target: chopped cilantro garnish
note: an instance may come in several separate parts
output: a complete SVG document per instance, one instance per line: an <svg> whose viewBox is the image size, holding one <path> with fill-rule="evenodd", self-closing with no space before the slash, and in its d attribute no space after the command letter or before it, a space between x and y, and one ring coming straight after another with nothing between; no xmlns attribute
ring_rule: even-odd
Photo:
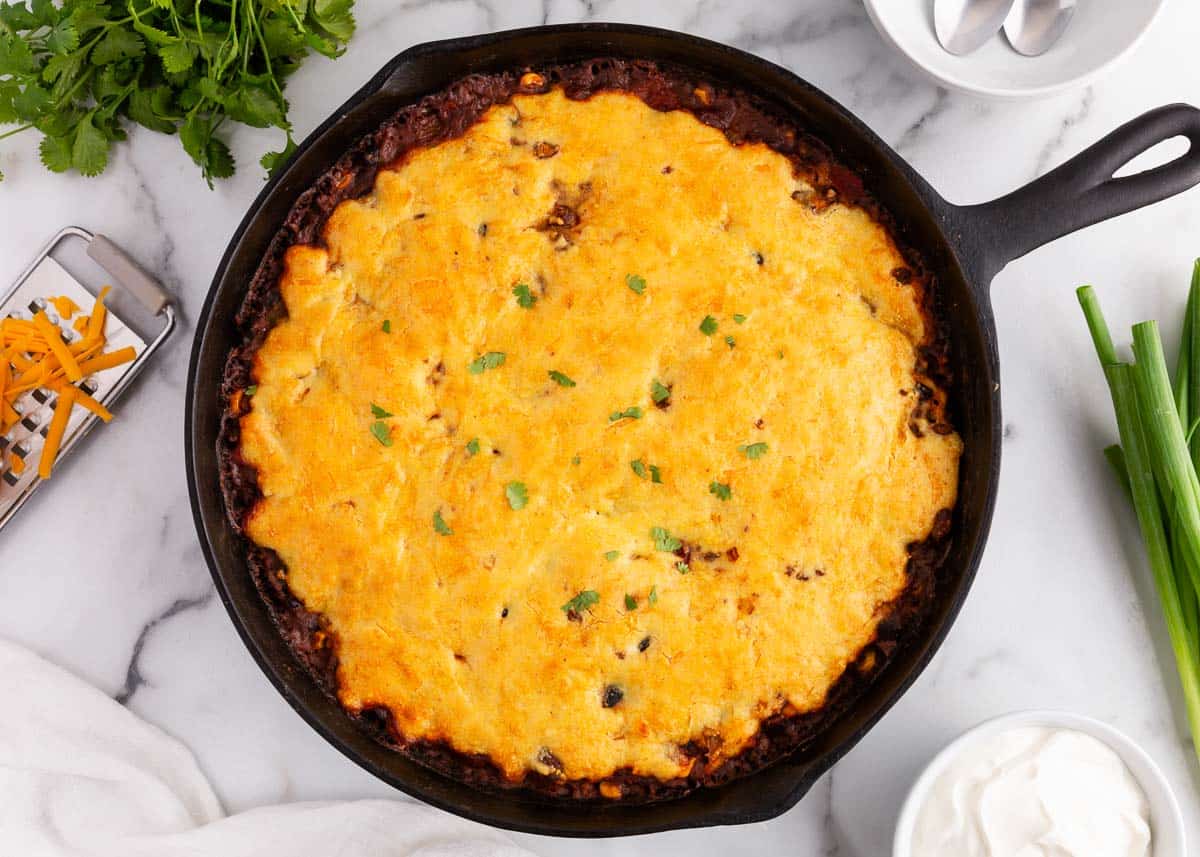
<svg viewBox="0 0 1200 857"><path fill-rule="evenodd" d="M548 373L549 377L559 385L565 387L575 387L577 383L565 374L557 370L550 370Z"/></svg>
<svg viewBox="0 0 1200 857"><path fill-rule="evenodd" d="M391 323L390 319L385 319L382 324L382 332L386 334L391 334Z"/></svg>
<svg viewBox="0 0 1200 857"><path fill-rule="evenodd" d="M505 494L510 506L514 510L518 510L522 509L527 505L528 499L528 494L527 489L524 483L517 481L511 481L505 485Z"/></svg>
<svg viewBox="0 0 1200 857"><path fill-rule="evenodd" d="M736 343L733 336L725 336L725 342L730 349L734 348Z"/></svg>
<svg viewBox="0 0 1200 857"><path fill-rule="evenodd" d="M480 452L480 445L479 440L477 437L472 439L466 444L466 448L470 456L474 456Z"/></svg>
<svg viewBox="0 0 1200 857"><path fill-rule="evenodd" d="M370 432L383 446L388 447L392 446L393 442L388 425L380 420L373 423L370 427Z"/></svg>
<svg viewBox="0 0 1200 857"><path fill-rule="evenodd" d="M653 605L657 603L658 599L657 589L655 584L652 588L648 596L647 600L649 604Z"/></svg>
<svg viewBox="0 0 1200 857"><path fill-rule="evenodd" d="M506 354L502 352L488 352L476 358L476 359L469 364L469 370L471 374L481 374L486 370L498 368L504 364L506 358Z"/></svg>
<svg viewBox="0 0 1200 857"><path fill-rule="evenodd" d="M516 299L518 305L523 308L530 309L535 305L538 299L531 291L530 286L524 283L519 283L513 288L512 292Z"/></svg>
<svg viewBox="0 0 1200 857"><path fill-rule="evenodd" d="M699 326L699 330L705 335L710 336L717 332L718 328L718 322L712 315L706 315Z"/></svg>
<svg viewBox="0 0 1200 857"><path fill-rule="evenodd" d="M662 484L660 468L656 465L646 465L641 459L630 461L631 468L636 475L643 479L649 478L651 482Z"/></svg>
<svg viewBox="0 0 1200 857"><path fill-rule="evenodd" d="M733 319L737 324L741 325L747 320L747 316L741 313L733 314Z"/></svg>
<svg viewBox="0 0 1200 857"><path fill-rule="evenodd" d="M676 569L682 574L687 574L690 570L689 564L683 561L680 561L675 564Z"/></svg>
<svg viewBox="0 0 1200 857"><path fill-rule="evenodd" d="M748 459L755 460L760 458L767 453L769 448L767 443L763 442L758 442L750 444L738 446L738 450L744 454Z"/></svg>
<svg viewBox="0 0 1200 857"><path fill-rule="evenodd" d="M647 284L645 279L639 275L633 274L627 274L625 278L626 285L633 291L640 295L644 292Z"/></svg>
<svg viewBox="0 0 1200 857"><path fill-rule="evenodd" d="M710 482L709 490L711 494L724 501L729 500L732 494L731 487L727 484L716 482Z"/></svg>
<svg viewBox="0 0 1200 857"><path fill-rule="evenodd" d="M567 602L561 606L561 610L565 613L570 614L579 614L583 611L592 607L599 603L600 599L599 593L593 590L583 590Z"/></svg>
<svg viewBox="0 0 1200 857"><path fill-rule="evenodd" d="M656 404L666 401L670 397L671 393L670 389L665 385L661 383L658 379L652 379L651 391L652 399Z"/></svg>
<svg viewBox="0 0 1200 857"><path fill-rule="evenodd" d="M615 550L611 550L604 553L604 557L607 561L612 562L616 560L619 556L619 551Z"/></svg>
<svg viewBox="0 0 1200 857"><path fill-rule="evenodd" d="M633 406L621 411L615 411L610 414L609 418L610 422L614 422L624 418L641 419L643 412L638 406Z"/></svg>
<svg viewBox="0 0 1200 857"><path fill-rule="evenodd" d="M632 595L626 592L624 599L626 609L630 611L636 610L638 605L637 599Z"/></svg>
<svg viewBox="0 0 1200 857"><path fill-rule="evenodd" d="M370 409L372 414L375 418L380 420L392 417L394 415L374 403L370 403Z"/></svg>
<svg viewBox="0 0 1200 857"><path fill-rule="evenodd" d="M571 464L578 466L581 462L581 456L575 454L571 460Z"/></svg>
<svg viewBox="0 0 1200 857"><path fill-rule="evenodd" d="M244 395L248 397L252 397L256 394L258 389L257 385L251 385L246 387L244 391Z"/></svg>
<svg viewBox="0 0 1200 857"><path fill-rule="evenodd" d="M672 537L669 531L662 527L655 527L651 529L651 536L654 541L656 550L666 552L673 552L681 547L682 543L679 539Z"/></svg>
<svg viewBox="0 0 1200 857"><path fill-rule="evenodd" d="M438 534L444 536L448 536L453 534L453 530L444 520L439 509L433 514L433 527Z"/></svg>

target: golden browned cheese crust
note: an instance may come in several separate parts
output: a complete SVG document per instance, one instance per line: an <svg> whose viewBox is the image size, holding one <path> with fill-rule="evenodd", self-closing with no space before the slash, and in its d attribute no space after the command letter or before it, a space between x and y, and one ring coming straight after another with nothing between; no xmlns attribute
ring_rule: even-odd
<svg viewBox="0 0 1200 857"><path fill-rule="evenodd" d="M280 286L287 313L256 353L253 408L242 420L241 455L257 471L262 497L245 525L252 540L280 554L291 591L327 620L337 641L339 698L348 709L386 705L404 739L444 741L462 753L487 755L514 781L530 770L571 779L601 779L619 770L664 779L686 776L694 762L679 746L702 739L710 760L733 757L772 713L815 711L904 588L908 545L926 538L937 511L954 505L961 440L910 422L918 399L917 350L929 334L918 287L891 275L905 263L887 231L861 209L836 204L814 212L787 159L758 144L735 146L687 112L657 112L633 95L613 91L573 102L554 90L494 107L460 138L418 151L379 175L371 195L341 204L326 224L325 247L291 247Z"/></svg>

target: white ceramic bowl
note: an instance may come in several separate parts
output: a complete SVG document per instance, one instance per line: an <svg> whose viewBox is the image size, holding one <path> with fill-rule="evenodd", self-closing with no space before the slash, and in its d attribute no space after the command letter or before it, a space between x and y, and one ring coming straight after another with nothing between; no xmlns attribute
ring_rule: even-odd
<svg viewBox="0 0 1200 857"><path fill-rule="evenodd" d="M966 56L954 56L941 48L933 29L933 0L864 0L869 15L881 36L942 85L957 90L996 99L1040 98L1089 83L1135 47L1165 4L1165 0L1078 0L1075 14L1060 41L1040 57L1019 56L1001 33L977 51Z"/></svg>
<svg viewBox="0 0 1200 857"><path fill-rule="evenodd" d="M938 777L965 746L1017 728L1036 726L1071 729L1093 736L1108 746L1118 754L1140 785L1149 803L1152 842L1151 857L1187 857L1184 822L1178 802L1160 768L1145 752L1129 738L1108 724L1085 716L1063 711L1032 710L1012 713L985 721L964 733L935 756L914 783L901 809L893 842L893 857L913 857L911 847L917 816L930 789Z"/></svg>

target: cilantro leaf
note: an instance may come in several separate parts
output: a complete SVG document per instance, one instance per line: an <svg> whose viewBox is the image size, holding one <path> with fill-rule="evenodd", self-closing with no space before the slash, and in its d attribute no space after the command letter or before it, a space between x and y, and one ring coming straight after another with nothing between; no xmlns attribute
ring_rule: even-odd
<svg viewBox="0 0 1200 857"><path fill-rule="evenodd" d="M278 127L287 128L286 105L281 96L276 96L263 87L256 85L245 85L236 89L224 99L224 106L230 118L256 128Z"/></svg>
<svg viewBox="0 0 1200 857"><path fill-rule="evenodd" d="M556 370L550 370L548 373L549 377L561 386L570 388L576 386L576 382L563 373Z"/></svg>
<svg viewBox="0 0 1200 857"><path fill-rule="evenodd" d="M84 117L77 126L72 149L72 166L84 176L94 176L102 172L107 164L109 143L93 123L94 112Z"/></svg>
<svg viewBox="0 0 1200 857"><path fill-rule="evenodd" d="M600 600L599 593L594 590L582 590L559 608L569 616L573 614L578 615L584 611L598 604Z"/></svg>
<svg viewBox="0 0 1200 857"><path fill-rule="evenodd" d="M105 65L127 59L141 58L146 50L143 40L137 33L122 27L112 26L107 29L103 38L93 48L90 56L91 62L95 65Z"/></svg>
<svg viewBox="0 0 1200 857"><path fill-rule="evenodd" d="M258 387L257 385L250 385L245 388L244 393L245 397L253 397L257 393Z"/></svg>
<svg viewBox="0 0 1200 857"><path fill-rule="evenodd" d="M710 483L709 492L722 501L726 501L730 499L732 494L731 487L727 484L714 481Z"/></svg>
<svg viewBox="0 0 1200 857"><path fill-rule="evenodd" d="M612 562L616 560L619 556L619 551L612 550L604 553L604 557L608 562Z"/></svg>
<svg viewBox="0 0 1200 857"><path fill-rule="evenodd" d="M673 552L683 546L679 539L672 537L669 531L662 527L655 527L651 529L651 536L654 541L656 550L666 552Z"/></svg>
<svg viewBox="0 0 1200 857"><path fill-rule="evenodd" d="M163 46L157 52L164 69L168 74L177 74L188 71L192 67L195 56L194 50L188 42L181 41L176 43Z"/></svg>
<svg viewBox="0 0 1200 857"><path fill-rule="evenodd" d="M383 333L387 334L391 334L391 323L390 319L385 319L382 323L381 329Z"/></svg>
<svg viewBox="0 0 1200 857"><path fill-rule="evenodd" d="M513 295L516 297L516 301L519 306L526 309L530 309L534 307L538 299L532 292L528 284L522 283L518 283L512 290Z"/></svg>
<svg viewBox="0 0 1200 857"><path fill-rule="evenodd" d="M759 459L768 452L769 448L768 444L764 442L751 443L753 444L741 445L737 448L741 452L748 458L752 460Z"/></svg>
<svg viewBox="0 0 1200 857"><path fill-rule="evenodd" d="M658 600L657 588L655 584L652 588L648 596L647 600L650 605L656 604Z"/></svg>
<svg viewBox="0 0 1200 857"><path fill-rule="evenodd" d="M481 374L486 370L498 368L504 364L506 359L506 354L502 352L488 352L476 358L476 359L469 364L468 369L471 374Z"/></svg>
<svg viewBox="0 0 1200 857"><path fill-rule="evenodd" d="M453 529L445 522L439 509L433 514L433 525L434 529L439 535L446 536L453 535Z"/></svg>
<svg viewBox="0 0 1200 857"><path fill-rule="evenodd" d="M16 36L0 32L0 74L9 74L15 76L32 74L37 71L37 63L29 46L26 42Z"/></svg>
<svg viewBox="0 0 1200 857"><path fill-rule="evenodd" d="M624 599L625 606L628 611L632 611L637 609L638 605L637 599L632 595L626 592Z"/></svg>
<svg viewBox="0 0 1200 857"><path fill-rule="evenodd" d="M642 409L636 406L632 406L622 411L614 411L609 416L609 422L615 422L624 418L639 419L643 416Z"/></svg>
<svg viewBox="0 0 1200 857"><path fill-rule="evenodd" d="M60 173L69 170L72 165L72 141L65 137L55 137L47 136L42 139L39 149L40 161L51 171Z"/></svg>
<svg viewBox="0 0 1200 857"><path fill-rule="evenodd" d="M279 151L267 151L260 160L260 165L267 170L269 176L273 176L275 172L288 163L297 150L297 145L289 132L283 149Z"/></svg>
<svg viewBox="0 0 1200 857"><path fill-rule="evenodd" d="M735 323L741 325L747 320L747 316L743 314L739 313L733 315L733 319Z"/></svg>
<svg viewBox="0 0 1200 857"><path fill-rule="evenodd" d="M728 335L725 338L725 342L730 349L734 348L736 344L735 337Z"/></svg>
<svg viewBox="0 0 1200 857"><path fill-rule="evenodd" d="M171 90L165 85L151 89L136 89L130 96L128 104L128 112L131 119L145 127L158 132L170 134L175 132L177 118L170 115Z"/></svg>
<svg viewBox="0 0 1200 857"><path fill-rule="evenodd" d="M223 141L215 137L211 137L208 141L207 148L207 167L205 171L206 178L227 178L233 175L235 171L235 161L229 148Z"/></svg>
<svg viewBox="0 0 1200 857"><path fill-rule="evenodd" d="M394 415L374 403L370 403L370 409L373 416L377 419L386 419L394 416Z"/></svg>
<svg viewBox="0 0 1200 857"><path fill-rule="evenodd" d="M80 41L79 32L69 18L57 22L46 35L46 47L52 54L61 55L66 54L77 49Z"/></svg>
<svg viewBox="0 0 1200 857"><path fill-rule="evenodd" d="M370 433L385 447L391 447L394 442L387 424L378 420L370 426Z"/></svg>
<svg viewBox="0 0 1200 857"><path fill-rule="evenodd" d="M472 439L465 445L469 455L473 457L479 453L480 447L479 439L477 437Z"/></svg>
<svg viewBox="0 0 1200 857"><path fill-rule="evenodd" d="M649 465L649 467L651 482L661 484L662 482L660 468L656 465Z"/></svg>
<svg viewBox="0 0 1200 857"><path fill-rule="evenodd" d="M346 42L352 37L355 31L355 21L351 12L354 0L315 0L313 7L313 16L316 22L326 34L341 42Z"/></svg>
<svg viewBox="0 0 1200 857"><path fill-rule="evenodd" d="M709 336L713 335L718 329L718 322L712 315L706 315L699 326L699 329L704 335Z"/></svg>
<svg viewBox="0 0 1200 857"><path fill-rule="evenodd" d="M651 392L652 400L657 404L664 402L670 398L671 392L670 388L657 379L652 379Z"/></svg>
<svg viewBox="0 0 1200 857"><path fill-rule="evenodd" d="M521 510L528 504L528 492L524 483L517 481L509 481L505 487L505 494L511 509L516 510Z"/></svg>
<svg viewBox="0 0 1200 857"><path fill-rule="evenodd" d="M631 467L634 473L641 478L645 479L647 476L647 471L646 466L640 459L631 461Z"/></svg>
<svg viewBox="0 0 1200 857"><path fill-rule="evenodd" d="M647 284L645 279L639 275L633 274L626 274L625 281L629 289L640 295L644 293Z"/></svg>
<svg viewBox="0 0 1200 857"><path fill-rule="evenodd" d="M683 561L679 561L674 565L680 574L685 574L689 573L690 569L689 564Z"/></svg>

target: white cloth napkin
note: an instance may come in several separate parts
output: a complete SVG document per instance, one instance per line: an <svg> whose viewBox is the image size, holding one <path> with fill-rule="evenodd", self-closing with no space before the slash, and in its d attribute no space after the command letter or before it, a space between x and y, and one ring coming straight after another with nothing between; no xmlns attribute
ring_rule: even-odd
<svg viewBox="0 0 1200 857"><path fill-rule="evenodd" d="M348 802L303 803L261 808L226 818L212 789L187 748L86 683L15 644L0 640L0 854L27 857L352 857L531 857L499 833L414 802L377 800Z"/></svg>

